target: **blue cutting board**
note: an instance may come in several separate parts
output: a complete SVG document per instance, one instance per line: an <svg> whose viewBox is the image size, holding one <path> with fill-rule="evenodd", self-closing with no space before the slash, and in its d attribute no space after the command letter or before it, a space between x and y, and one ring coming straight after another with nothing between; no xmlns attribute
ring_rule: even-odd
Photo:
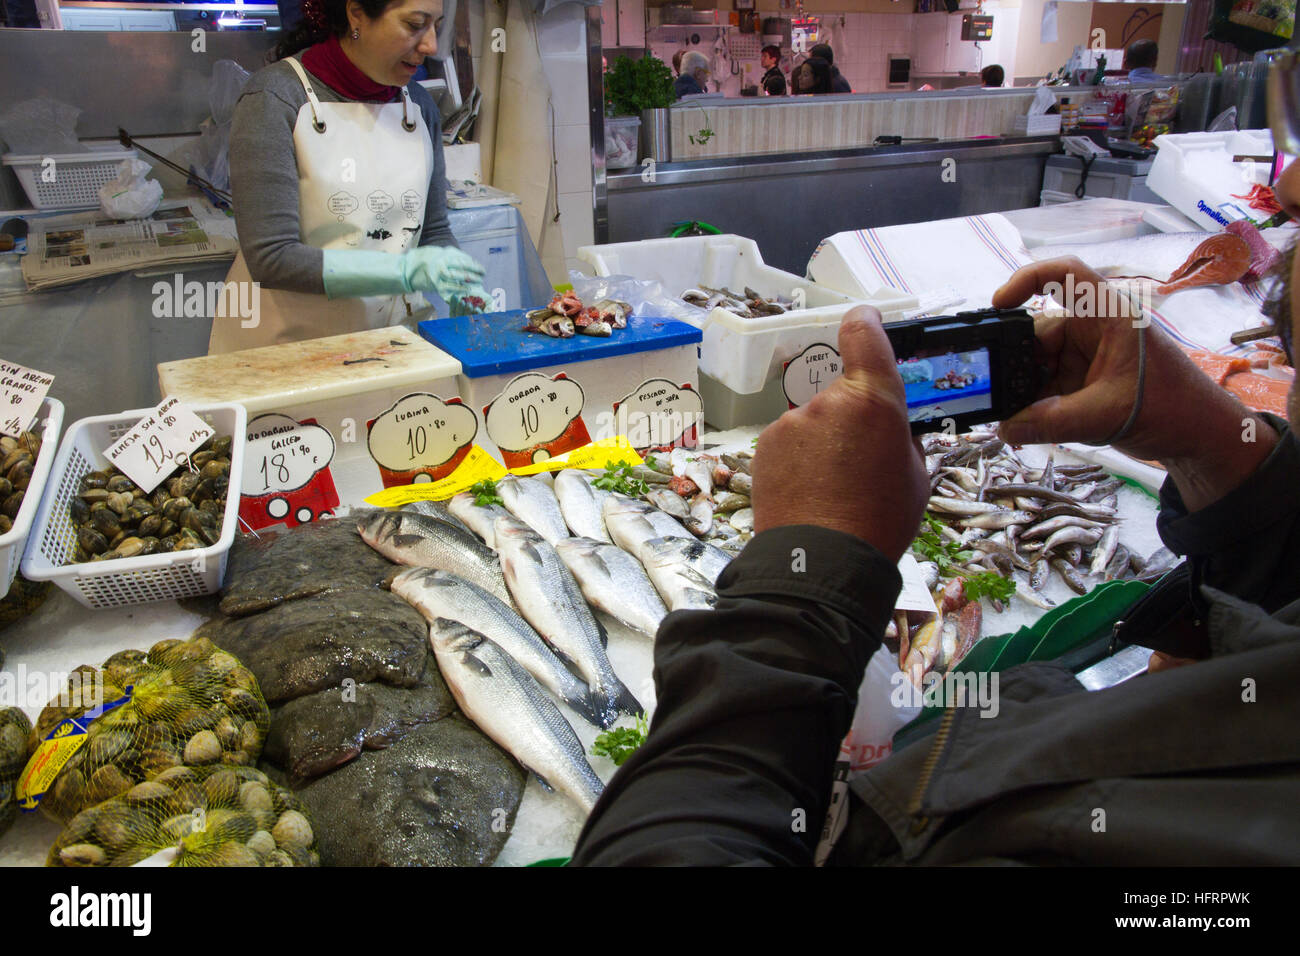
<svg viewBox="0 0 1300 956"><path fill-rule="evenodd" d="M578 335L566 339L522 331L526 323L523 309L506 312L425 320L418 324L419 335L461 362L463 373L471 379L502 373L522 372L555 365L609 358L702 342L702 332L689 324L670 319L636 315L629 319L627 328L614 330L610 337Z"/></svg>

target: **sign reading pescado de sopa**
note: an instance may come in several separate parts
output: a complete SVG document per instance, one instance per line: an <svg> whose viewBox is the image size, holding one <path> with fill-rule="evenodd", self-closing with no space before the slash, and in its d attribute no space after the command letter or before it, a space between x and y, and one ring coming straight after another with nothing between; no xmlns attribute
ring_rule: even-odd
<svg viewBox="0 0 1300 956"><path fill-rule="evenodd" d="M178 467L187 463L189 454L214 435L213 430L188 407L170 396L152 410L114 444L103 452L108 460L148 494Z"/></svg>
<svg viewBox="0 0 1300 956"><path fill-rule="evenodd" d="M16 437L29 430L54 379L52 374L42 372L20 365L0 360L0 434Z"/></svg>

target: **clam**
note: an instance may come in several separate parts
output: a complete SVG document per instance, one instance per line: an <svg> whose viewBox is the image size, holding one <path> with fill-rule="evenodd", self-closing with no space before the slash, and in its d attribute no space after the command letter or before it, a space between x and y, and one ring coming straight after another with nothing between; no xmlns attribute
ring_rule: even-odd
<svg viewBox="0 0 1300 956"><path fill-rule="evenodd" d="M98 846L88 843L80 843L65 847L59 851L59 859L65 866L74 867L83 867L102 866L107 863L107 854Z"/></svg>
<svg viewBox="0 0 1300 956"><path fill-rule="evenodd" d="M290 847L296 847L309 848L314 841L314 835L310 824L305 816L296 810L288 810L281 815L279 820L271 833L278 847L286 850Z"/></svg>

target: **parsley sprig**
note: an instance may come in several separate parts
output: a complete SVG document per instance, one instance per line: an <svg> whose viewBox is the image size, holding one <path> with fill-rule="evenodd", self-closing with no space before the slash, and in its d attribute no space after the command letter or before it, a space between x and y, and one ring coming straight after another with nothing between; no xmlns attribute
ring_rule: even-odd
<svg viewBox="0 0 1300 956"><path fill-rule="evenodd" d="M614 728L604 732L596 737L591 750L592 755L609 757L617 766L621 766L644 742L648 731L648 725L644 712L636 718L635 728Z"/></svg>
<svg viewBox="0 0 1300 956"><path fill-rule="evenodd" d="M492 505L504 505L503 499L496 494L496 481L491 479L485 479L471 486L469 491L475 495L475 505L485 507Z"/></svg>
<svg viewBox="0 0 1300 956"><path fill-rule="evenodd" d="M602 490L618 492L631 497L638 497L644 495L647 490L645 482L635 477L631 466L626 464L613 461L607 461L605 474L598 477L593 481L594 487Z"/></svg>
<svg viewBox="0 0 1300 956"><path fill-rule="evenodd" d="M924 519L924 527L912 545L912 550L919 558L936 564L942 577L961 576L964 580L963 589L967 599L973 601L986 597L1008 602L1015 591L1015 582L994 571L973 572L960 567L971 559L972 552L962 549L959 543L945 537L940 529L944 526L932 515L927 514Z"/></svg>

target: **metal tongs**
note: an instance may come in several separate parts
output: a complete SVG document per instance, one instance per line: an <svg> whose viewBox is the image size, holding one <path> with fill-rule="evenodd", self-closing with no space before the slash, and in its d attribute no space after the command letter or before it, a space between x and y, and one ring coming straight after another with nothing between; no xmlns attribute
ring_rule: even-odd
<svg viewBox="0 0 1300 956"><path fill-rule="evenodd" d="M124 147L137 149L172 170L186 177L187 183L197 186L211 200L217 205L224 208L231 208L233 201L232 193L221 189L199 176L191 169L187 169L147 148L134 139L124 129L118 128L119 143Z"/></svg>

